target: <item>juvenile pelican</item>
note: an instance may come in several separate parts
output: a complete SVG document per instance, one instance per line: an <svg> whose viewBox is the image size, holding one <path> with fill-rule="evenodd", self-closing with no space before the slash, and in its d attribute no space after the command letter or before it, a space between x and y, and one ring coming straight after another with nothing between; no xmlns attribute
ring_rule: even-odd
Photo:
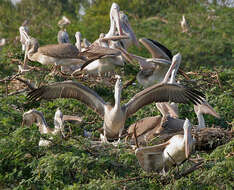
<svg viewBox="0 0 234 190"><path fill-rule="evenodd" d="M92 90L87 87L80 84L76 82L70 81L60 82L51 84L47 86L44 86L32 91L28 94L28 98L32 100L48 99L65 98L73 98L81 101L90 107L95 111L102 117L104 117L104 141L107 141L106 137L110 138L118 136L120 137L125 124L125 120L137 111L144 106L149 104L153 102L164 102L171 101L181 103L187 103L191 101L195 104L199 104L204 96L201 92L183 86L178 84L166 84L163 80L163 82L152 86L138 93L127 103L121 106L120 101L121 101L122 83L120 76L117 76L117 80L115 86L115 105L111 106L104 101L101 97ZM174 56L173 62L166 76L169 76L174 66L178 60L178 56Z"/></svg>
<svg viewBox="0 0 234 190"><path fill-rule="evenodd" d="M62 113L58 108L55 114L54 121L54 128L52 128L48 127L48 126L43 115L43 113L34 109L33 109L26 112L23 115L23 121L22 125L25 125L23 124L30 126L35 122L39 128L40 133L43 134L49 134L56 135L60 133L63 134L64 129L63 122L63 117ZM40 138L39 145L40 146L47 146L51 145L51 141ZM51 137L50 139L52 139Z"/></svg>
<svg viewBox="0 0 234 190"><path fill-rule="evenodd" d="M188 158L193 145L193 142L191 132L191 125L188 119L186 119L183 126L184 131L184 135L176 135L171 138L166 142L162 144L156 145L155 146L143 147L136 149L135 153L140 165L144 170L148 172L155 171L168 170L172 165L181 163L186 159Z"/></svg>

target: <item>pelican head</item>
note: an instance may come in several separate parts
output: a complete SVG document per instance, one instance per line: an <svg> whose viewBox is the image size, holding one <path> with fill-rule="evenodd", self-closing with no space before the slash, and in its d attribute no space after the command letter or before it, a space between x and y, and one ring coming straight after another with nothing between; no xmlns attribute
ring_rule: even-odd
<svg viewBox="0 0 234 190"><path fill-rule="evenodd" d="M177 54L173 56L172 61L172 62L169 69L164 78L163 82L167 83L172 72L175 67L179 64L180 64L182 57L180 53L177 53Z"/></svg>
<svg viewBox="0 0 234 190"><path fill-rule="evenodd" d="M115 95L116 99L121 99L120 98L120 97L122 90L123 87L121 77L119 75L115 75L115 77L117 80L115 86ZM118 95L118 98L117 97Z"/></svg>
<svg viewBox="0 0 234 190"><path fill-rule="evenodd" d="M213 116L217 118L220 118L220 115L210 106L208 102L204 101L203 103L198 105L194 105L194 110L196 114L208 114Z"/></svg>
<svg viewBox="0 0 234 190"><path fill-rule="evenodd" d="M185 154L186 158L188 158L191 150L189 149L191 148L190 145L192 142L191 128L191 124L189 120L186 118L186 119L183 126L184 132L184 138L185 142L184 140L185 146Z"/></svg>
<svg viewBox="0 0 234 190"><path fill-rule="evenodd" d="M111 9L110 12L110 19L112 23L114 20L114 24L117 28L119 35L123 35L122 27L120 21L120 15L119 11L120 13L120 8L118 4L116 3L112 3Z"/></svg>
<svg viewBox="0 0 234 190"><path fill-rule="evenodd" d="M177 54L173 56L172 61L173 62L177 63L176 64L176 65L180 64L182 57L180 53L177 53Z"/></svg>
<svg viewBox="0 0 234 190"><path fill-rule="evenodd" d="M71 21L65 16L63 16L61 20L58 21L59 28L60 26L61 28L69 24L71 24Z"/></svg>

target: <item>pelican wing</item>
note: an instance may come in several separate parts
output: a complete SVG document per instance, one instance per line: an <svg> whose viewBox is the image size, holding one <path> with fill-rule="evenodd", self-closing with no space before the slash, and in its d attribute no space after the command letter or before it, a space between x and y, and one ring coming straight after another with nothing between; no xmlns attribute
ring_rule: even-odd
<svg viewBox="0 0 234 190"><path fill-rule="evenodd" d="M199 104L203 101L202 98L203 96L204 98L204 94L194 89L189 88L178 84L171 84L159 83L161 84L156 84L136 94L129 102L124 105L124 107L126 110L126 116L128 117L144 106L149 104L153 102L167 102L169 101L177 103L187 103L191 102L195 104Z"/></svg>
<svg viewBox="0 0 234 190"><path fill-rule="evenodd" d="M169 143L170 142L168 142L158 145L146 147L144 147L136 149L135 153L141 167L148 172L154 171L158 171L162 169L163 167L163 156L162 158L163 151L165 148Z"/></svg>
<svg viewBox="0 0 234 190"><path fill-rule="evenodd" d="M46 45L39 48L38 51L39 52L47 56L49 56L59 58L65 58L63 59L70 58L74 58L79 59L77 58L83 59L83 57L79 55L79 50L74 45L67 43L63 43L65 44L56 44Z"/></svg>
<svg viewBox="0 0 234 190"><path fill-rule="evenodd" d="M50 100L48 99L67 98L71 98L76 99L81 101L85 104L90 107L100 115L103 117L104 115L104 107L106 104L104 100L95 92L89 88L83 85L76 82L70 81L66 81L64 82L60 82L51 84L47 86L43 86L30 92L27 96L30 100L39 100L43 99Z"/></svg>
<svg viewBox="0 0 234 190"><path fill-rule="evenodd" d="M128 130L128 134L133 134L135 126L136 126L136 135L137 137L151 130L156 127L159 127L161 122L161 116L155 116L153 117L147 117L142 119L131 125L130 126Z"/></svg>
<svg viewBox="0 0 234 190"><path fill-rule="evenodd" d="M144 46L151 54L153 58L163 58L168 60L172 60L172 56L173 58L171 51L160 43L154 40L145 38L142 38L138 40L144 45Z"/></svg>

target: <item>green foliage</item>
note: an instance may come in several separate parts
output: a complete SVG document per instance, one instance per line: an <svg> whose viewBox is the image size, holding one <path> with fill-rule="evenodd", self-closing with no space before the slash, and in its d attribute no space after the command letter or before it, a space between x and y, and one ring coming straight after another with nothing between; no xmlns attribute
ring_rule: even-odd
<svg viewBox="0 0 234 190"><path fill-rule="evenodd" d="M96 130L103 126L103 121L90 109L78 101L65 99L59 99L52 101L29 102L26 97L26 93L6 97L6 84L1 82L0 90L0 189L8 188L13 189L131 189L233 189L233 139L227 144L219 147L209 154L196 151L205 161L202 167L185 177L176 180L177 168L172 169L164 179L158 174L147 174L140 168L133 151L128 149L123 143L118 147L106 146L91 148L90 140L83 137L84 129L91 132L95 138L100 136ZM173 54L179 52L183 55L181 68L186 71L194 71L195 75L189 75L196 85L204 91L209 102L220 115L222 119L217 119L210 116L205 116L206 124L230 129L234 125L233 109L234 105L233 96L234 81L233 56L233 8L221 7L211 4L207 4L203 1L196 1L148 0L144 1L138 0L116 0L120 7L129 17L130 23L138 38L145 37L157 40L172 50ZM14 6L7 0L1 0L0 5L0 37L7 37L7 45L0 50L0 79L11 75L17 72L17 64L23 61L24 55L21 51L21 45L15 36L19 35L18 28L26 18L30 21L30 34L38 39L41 45L52 43L56 43L56 35L59 29L57 22L64 14L71 20L71 24L67 28L71 41L75 42L74 33L80 30L84 37L91 41L95 40L101 32L107 33L109 28L109 11L112 1L96 0L92 4L84 0L48 0L25 0ZM60 107L63 113L69 115L77 115L83 118L83 122L79 124L75 123L65 123L67 134L69 126L72 131L71 137L62 140L59 136L53 138L51 147L45 148L37 146L41 136L36 126L26 127L21 126L23 112L33 108L43 112L49 126L53 126L53 119L56 108ZM48 67L30 61L30 65L44 68L46 71L33 71L23 76L39 85L57 81L63 81L64 77L56 76L48 76ZM126 127L143 117L152 116L159 114L154 103L143 108L126 121ZM91 87L107 101L113 102L113 88L108 88L101 83ZM181 118L188 117L195 125L197 121L191 105L180 105ZM126 102L134 95L144 88L137 84L123 90L122 101ZM127 81L135 76L139 70L138 65L125 65L123 81ZM185 14L189 27L189 33L182 33L179 23L183 14ZM150 57L149 53L143 48L131 47L130 52L146 57ZM187 162L179 167L180 172L192 166ZM8 83L8 93L16 91L12 83ZM85 9L86 14L82 16L78 14L81 4ZM49 135L42 135L48 139ZM125 180L134 178L138 180Z"/></svg>

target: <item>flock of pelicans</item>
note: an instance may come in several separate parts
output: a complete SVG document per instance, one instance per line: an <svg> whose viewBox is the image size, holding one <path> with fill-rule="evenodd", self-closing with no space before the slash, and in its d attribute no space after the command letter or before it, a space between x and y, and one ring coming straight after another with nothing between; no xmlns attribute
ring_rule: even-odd
<svg viewBox="0 0 234 190"><path fill-rule="evenodd" d="M194 105L194 110L198 119L198 125L196 131L205 128L205 122L202 114L209 114L219 118L219 116L206 100L204 94L195 89L180 85L176 80L177 71L186 76L179 68L182 58L180 53L173 56L168 49L158 42L150 39L144 38L139 39L139 42L144 45L151 54L153 58L146 58L129 53L127 50L129 46L134 45L139 46L137 39L129 23L126 15L122 12L117 4L113 3L110 10L110 31L106 34L101 33L99 38L91 44L85 38L81 43L81 35L78 31L75 35L76 39L76 45L71 44L65 26L71 23L65 16L58 23L61 29L58 33L58 44L48 45L40 47L38 41L29 35L29 30L26 23L19 28L20 34L20 40L22 44L22 49L25 53L24 65L19 66L20 73L30 71L31 67L27 65L28 60L32 61L36 61L44 65L54 65L56 70L71 76L74 76L84 71L89 75L94 75L101 76L112 73L116 67L124 66L126 62L138 62L140 66L140 70L136 77L139 83L144 86L144 89L135 95L126 103L121 106L121 94L123 86L120 75L115 75L116 81L114 91L115 104L112 106L107 103L94 91L88 87L73 81L67 81L54 83L35 89L28 93L27 97L31 100L39 100L43 99L48 100L60 98L71 98L76 99L82 102L99 114L103 119L103 134L100 135L101 142L106 143L114 139L119 139L113 143L117 144L120 142L126 119L143 107L154 102L163 116L148 117L136 122L128 128L126 141L133 142L135 139L143 147L138 147L135 151L136 156L142 168L147 171L165 171L175 164L179 164L188 158L194 143L192 136L192 125L188 119L183 120L179 118L178 107L178 103L189 104L191 101ZM56 111L54 119L54 128L48 127L42 113L34 109L23 114L23 124L30 125L35 122L39 127L40 134L62 134L64 137L64 121L75 119L70 116L64 116L59 109ZM173 136L169 140L163 143L152 146L143 146L158 134L170 134ZM51 141L41 138L38 146L47 146L51 144ZM183 134L174 134L183 131Z"/></svg>

